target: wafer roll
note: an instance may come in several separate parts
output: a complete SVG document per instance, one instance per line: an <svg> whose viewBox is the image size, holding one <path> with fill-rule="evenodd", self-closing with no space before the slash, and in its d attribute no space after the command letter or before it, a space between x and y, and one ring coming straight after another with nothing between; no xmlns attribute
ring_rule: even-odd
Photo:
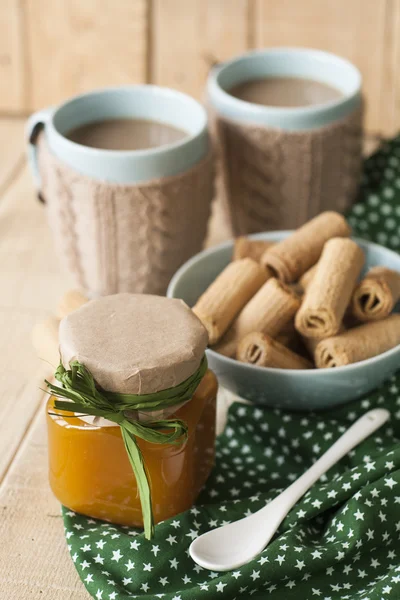
<svg viewBox="0 0 400 600"><path fill-rule="evenodd" d="M293 352L269 336L258 332L252 332L244 337L238 344L237 357L239 361L265 367L287 369L308 369L312 368L312 364L304 358Z"/></svg>
<svg viewBox="0 0 400 600"><path fill-rule="evenodd" d="M58 341L59 320L54 317L50 317L43 322L36 324L32 331L32 342L35 350L39 358L47 362L55 368L56 368L60 361L60 357Z"/></svg>
<svg viewBox="0 0 400 600"><path fill-rule="evenodd" d="M396 271L383 267L378 266L371 269L356 288L353 295L351 307L353 315L361 321L372 321L381 319L386 317L390 314L400 297L400 274Z"/></svg>
<svg viewBox="0 0 400 600"><path fill-rule="evenodd" d="M303 274L298 283L301 287L303 291L305 291L315 274L317 266L317 264L315 264Z"/></svg>
<svg viewBox="0 0 400 600"><path fill-rule="evenodd" d="M325 245L314 276L308 286L301 306L295 317L295 327L304 337L315 338L325 338L337 334L340 328L342 320L350 300L364 262L364 255L362 250L354 241L344 238L335 238L328 241Z"/></svg>
<svg viewBox="0 0 400 600"><path fill-rule="evenodd" d="M240 313L234 325L238 338L242 338L248 333L255 331L259 331L275 337L292 318L300 306L300 300L296 293L288 286L279 281L275 278L271 278L264 284L243 309Z"/></svg>
<svg viewBox="0 0 400 600"><path fill-rule="evenodd" d="M213 282L199 299L192 310L202 322L208 332L210 345L217 343L227 330L239 312L265 282L268 276L264 269L256 262L248 257L230 263Z"/></svg>
<svg viewBox="0 0 400 600"><path fill-rule="evenodd" d="M314 357L315 352L316 348L318 345L323 339L324 338L307 338L302 336L302 339L303 343L307 350L310 355L310 356ZM344 333L345 329L345 328L343 324L342 324L339 330L338 334Z"/></svg>
<svg viewBox="0 0 400 600"><path fill-rule="evenodd" d="M57 308L56 315L60 320L75 310L79 308L84 304L88 302L88 298L80 292L76 290L70 290L64 295L59 304Z"/></svg>
<svg viewBox="0 0 400 600"><path fill-rule="evenodd" d="M251 258L257 262L259 262L262 256L267 249L271 247L274 243L269 241L263 240L253 240L243 236L234 239L234 245L233 256L232 260L238 260L244 258Z"/></svg>
<svg viewBox="0 0 400 600"><path fill-rule="evenodd" d="M215 350L227 356L234 357L238 341L250 332L257 331L266 333L274 338L293 317L300 305L300 300L294 291L288 286L273 277L266 282L246 305L240 313L230 329L221 341L215 348Z"/></svg>
<svg viewBox="0 0 400 600"><path fill-rule="evenodd" d="M377 321L364 324L336 336L325 339L318 344L315 353L315 360L318 368L331 368L343 366L355 363L378 355L396 346L400 343L400 315L394 314L384 319Z"/></svg>
<svg viewBox="0 0 400 600"><path fill-rule="evenodd" d="M335 212L324 212L301 227L283 241L275 244L264 253L261 259L261 263L272 270L273 274L279 279L288 283L296 281L319 260L325 243L333 237L345 237L350 235L351 231L343 216Z"/></svg>

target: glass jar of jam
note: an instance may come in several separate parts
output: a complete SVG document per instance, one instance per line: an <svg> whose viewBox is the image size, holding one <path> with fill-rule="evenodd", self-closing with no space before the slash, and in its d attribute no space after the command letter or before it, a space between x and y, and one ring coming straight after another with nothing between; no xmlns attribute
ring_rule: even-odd
<svg viewBox="0 0 400 600"><path fill-rule="evenodd" d="M77 360L91 373L97 389L105 393L134 394L144 401L163 390L173 390L197 371L203 359L208 337L201 323L183 302L156 296L119 294L90 302L64 318L60 326L60 358L65 368ZM119 424L105 418L55 408L56 397L51 396L48 403L49 473L51 489L63 505L79 513L120 524L135 526L143 526L142 506L137 483L126 449ZM152 411L142 410L126 415L135 422L146 424L155 419L179 419L188 428L186 437L174 444L155 443L139 437L134 438L141 453L150 489L154 523L162 521L187 509L192 505L210 473L214 458L217 379L208 369L190 398Z"/></svg>

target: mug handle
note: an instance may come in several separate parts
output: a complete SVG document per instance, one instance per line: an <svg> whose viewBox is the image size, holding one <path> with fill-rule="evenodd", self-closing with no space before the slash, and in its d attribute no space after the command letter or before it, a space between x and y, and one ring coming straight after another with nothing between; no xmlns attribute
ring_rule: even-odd
<svg viewBox="0 0 400 600"><path fill-rule="evenodd" d="M45 200L42 195L41 190L41 180L38 165L37 152L37 148L36 144L39 133L44 129L46 125L50 120L54 112L54 107L49 107L33 114L28 120L26 126L26 137L28 145L28 158L36 188L38 197L41 202L45 203Z"/></svg>

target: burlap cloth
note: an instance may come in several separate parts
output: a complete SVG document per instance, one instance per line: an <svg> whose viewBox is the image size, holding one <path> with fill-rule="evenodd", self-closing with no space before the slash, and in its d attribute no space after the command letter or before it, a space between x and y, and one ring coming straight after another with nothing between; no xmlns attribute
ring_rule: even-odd
<svg viewBox="0 0 400 600"><path fill-rule="evenodd" d="M38 141L38 158L42 187L41 192L46 202L49 222L60 258L75 280L80 289L90 297L94 297L121 292L164 294L173 273L191 256L201 250L206 233L213 191L213 162L211 153L202 161L186 172L173 176L138 184L121 185L93 179L77 172L62 162L49 151L44 135L40 134Z"/></svg>
<svg viewBox="0 0 400 600"><path fill-rule="evenodd" d="M268 230L297 228L322 211L330 209L344 212L350 207L355 199L360 180L362 139L362 108L340 121L318 129L292 132L232 121L217 117L214 126L221 158L225 200L234 234L239 235Z"/></svg>

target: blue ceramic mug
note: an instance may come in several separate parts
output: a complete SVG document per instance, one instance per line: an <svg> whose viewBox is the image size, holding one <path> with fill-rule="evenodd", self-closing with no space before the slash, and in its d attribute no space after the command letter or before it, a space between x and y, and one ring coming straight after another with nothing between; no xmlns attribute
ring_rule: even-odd
<svg viewBox="0 0 400 600"><path fill-rule="evenodd" d="M169 279L182 263L201 249L206 233L212 195L213 168L208 133L206 111L197 101L180 92L152 85L135 85L99 90L77 96L56 107L47 108L34 114L27 123L28 148L37 185L46 203L49 220L60 255L81 290L91 297L124 291L154 293L165 293ZM156 121L182 130L188 134L178 141L140 150L107 150L79 144L68 138L68 133L80 126L111 119L134 119Z"/></svg>
<svg viewBox="0 0 400 600"><path fill-rule="evenodd" d="M264 230L296 228L320 212L328 209L344 211L352 204L358 189L361 164L362 118L361 75L357 68L345 59L323 51L303 48L269 48L250 52L215 67L209 75L207 86L208 101L216 117L218 141L221 150L225 189L235 234L245 234ZM338 98L324 103L305 106L271 106L244 101L229 93L235 87L248 81L287 77L311 80L328 85L338 91Z"/></svg>

